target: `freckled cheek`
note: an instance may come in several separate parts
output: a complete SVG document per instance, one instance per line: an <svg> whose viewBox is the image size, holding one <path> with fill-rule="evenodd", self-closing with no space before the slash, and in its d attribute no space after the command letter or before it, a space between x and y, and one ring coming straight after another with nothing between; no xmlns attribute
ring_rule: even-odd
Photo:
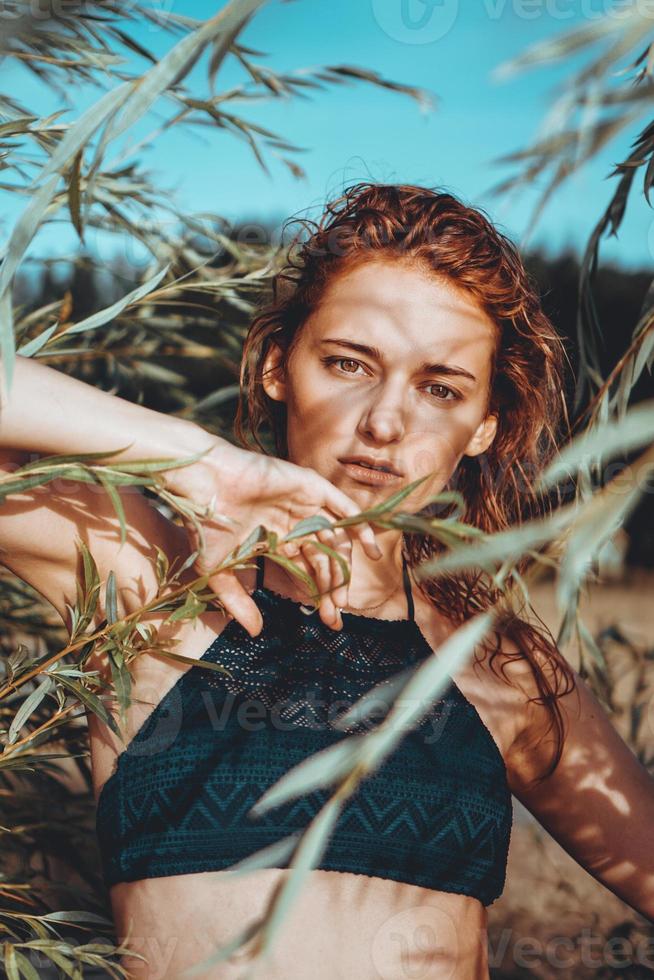
<svg viewBox="0 0 654 980"><path fill-rule="evenodd" d="M472 435L470 427L461 420L456 420L451 416L436 421L430 420L429 425L413 431L406 436L402 456L411 479L415 479L433 472L435 480L447 481L456 467L460 458Z"/></svg>
<svg viewBox="0 0 654 980"><path fill-rule="evenodd" d="M347 432L347 419L343 404L325 384L324 380L308 372L288 390L286 402L287 414L287 439L290 459L302 465L313 465L312 458L320 458L322 448L342 431Z"/></svg>

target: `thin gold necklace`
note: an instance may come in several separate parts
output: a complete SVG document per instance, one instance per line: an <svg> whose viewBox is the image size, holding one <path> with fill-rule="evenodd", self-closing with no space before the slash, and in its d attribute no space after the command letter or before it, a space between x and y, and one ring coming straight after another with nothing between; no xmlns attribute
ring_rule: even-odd
<svg viewBox="0 0 654 980"><path fill-rule="evenodd" d="M378 603L364 607L359 607L349 604L345 607L337 607L340 612L351 610L357 612L361 612L375 610L387 602L390 598L396 594L398 590L397 584L394 589ZM306 615L310 615L317 610L314 607L309 606L304 603L300 603L301 611ZM287 569L282 570L288 575Z"/></svg>
<svg viewBox="0 0 654 980"><path fill-rule="evenodd" d="M396 585L393 591L380 602L376 604L365 607L358 607L351 605L342 608L341 611L344 609L351 609L357 612L369 611L377 609L390 599L390 598L397 593L399 587ZM404 580L405 568L407 571L407 577L408 575L408 569L406 569L406 563L404 555L402 559L403 565L402 572L403 584Z"/></svg>
<svg viewBox="0 0 654 980"><path fill-rule="evenodd" d="M345 607L337 607L342 611L350 609L356 612L368 611L377 609L390 599L399 590L397 585L392 592L378 603L377 604L364 607L357 607L350 604Z"/></svg>
<svg viewBox="0 0 654 980"><path fill-rule="evenodd" d="M336 607L341 613L345 611L352 610L355 612L359 612L375 610L377 609L390 599L398 590L397 585L392 592L378 603L376 604L365 607L357 607L349 604L345 607ZM301 609L306 615L310 615L315 611L314 607L307 606L306 604L301 604Z"/></svg>

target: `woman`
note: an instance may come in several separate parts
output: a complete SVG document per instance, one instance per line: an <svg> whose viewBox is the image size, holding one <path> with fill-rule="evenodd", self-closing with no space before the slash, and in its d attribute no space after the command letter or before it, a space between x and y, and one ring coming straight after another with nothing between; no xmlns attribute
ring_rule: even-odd
<svg viewBox="0 0 654 980"><path fill-rule="evenodd" d="M411 186L362 184L332 203L277 283L274 300L254 318L244 348L242 378L248 413L236 419L240 440L269 422L281 460L232 447L200 430L121 401L37 365L20 363L1 432L3 444L26 453L115 449L134 439L123 458L175 457L210 448L204 460L166 475L170 488L202 504L217 495L217 509L242 520L236 537L209 522L208 568L259 522L282 533L303 517L320 511L333 519L362 511L424 475L401 507L420 514L434 493L456 487L466 499L465 521L491 532L539 511L532 483L554 451L562 417L562 348L514 247L483 215L446 193ZM338 549L351 565L351 582L341 588L338 565L306 537L294 559L315 575L325 595L318 614L305 615L305 588L274 561L215 577L211 583L227 610L161 628L181 655L227 665L230 678L144 654L134 663L134 699L125 746L93 716L88 716L99 836L118 934L147 959L125 961L134 977L178 977L261 914L284 874L284 863L236 878L224 871L238 859L305 826L318 801L283 807L260 823L247 817L260 793L299 760L336 739L328 713L435 650L463 622L497 597L479 576L446 577L416 586L409 569L439 549L432 538L381 528L360 527L317 536ZM407 733L385 765L365 779L282 929L262 977L487 978L486 909L502 891L514 793L583 867L642 914L654 919L654 863L647 829L654 816L654 783L611 725L592 693L541 631L508 613L415 733ZM136 494L124 494L130 537L122 550L111 505L82 487L73 500L51 490L9 499L0 516L0 539L6 564L48 598L66 619L75 581L78 533L89 543L103 577L115 571L123 613L140 608L157 589L152 547L159 545L171 559L193 550L186 534ZM245 960L236 958L200 974L209 977L241 977ZM321 692L314 726L295 711ZM21 462L16 450L5 466ZM95 407L94 426L83 424Z"/></svg>

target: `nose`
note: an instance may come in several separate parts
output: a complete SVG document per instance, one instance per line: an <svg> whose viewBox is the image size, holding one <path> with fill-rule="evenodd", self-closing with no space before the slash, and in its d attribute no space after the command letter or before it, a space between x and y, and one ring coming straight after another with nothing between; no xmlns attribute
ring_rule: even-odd
<svg viewBox="0 0 654 980"><path fill-rule="evenodd" d="M362 413L357 429L359 435L379 443L390 443L399 441L403 438L405 430L404 416L405 414L404 393L399 386L379 384L371 395Z"/></svg>

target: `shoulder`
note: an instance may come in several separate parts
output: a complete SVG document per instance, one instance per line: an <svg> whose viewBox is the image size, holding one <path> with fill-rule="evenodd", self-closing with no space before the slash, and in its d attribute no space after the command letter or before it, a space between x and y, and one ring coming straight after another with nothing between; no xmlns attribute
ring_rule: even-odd
<svg viewBox="0 0 654 980"><path fill-rule="evenodd" d="M459 684L467 698L473 702L501 748L512 790L537 778L548 769L578 707L580 679L546 631L521 618L515 618L510 626L497 623L477 646L461 677L466 686Z"/></svg>
<svg viewBox="0 0 654 980"><path fill-rule="evenodd" d="M513 737L505 759L512 790L517 793L525 786L531 785L547 771L558 753L564 749L566 740L580 714L581 704L592 693L552 640L545 639L541 630L534 631L526 621L520 620L518 633L502 631L500 662L502 674L514 693L515 705L515 721Z"/></svg>
<svg viewBox="0 0 654 980"><path fill-rule="evenodd" d="M541 696L541 687L555 684L556 677L550 660L530 643L528 630L517 632L495 625L477 646L463 667L458 670L455 677L456 683L468 701L472 703L500 749L509 773L526 760L536 767L541 763L529 746L539 742L552 714L534 700ZM436 650L457 629L454 624L445 620L441 612L431 604L421 605L424 610L420 620L424 625L424 634L432 649Z"/></svg>

